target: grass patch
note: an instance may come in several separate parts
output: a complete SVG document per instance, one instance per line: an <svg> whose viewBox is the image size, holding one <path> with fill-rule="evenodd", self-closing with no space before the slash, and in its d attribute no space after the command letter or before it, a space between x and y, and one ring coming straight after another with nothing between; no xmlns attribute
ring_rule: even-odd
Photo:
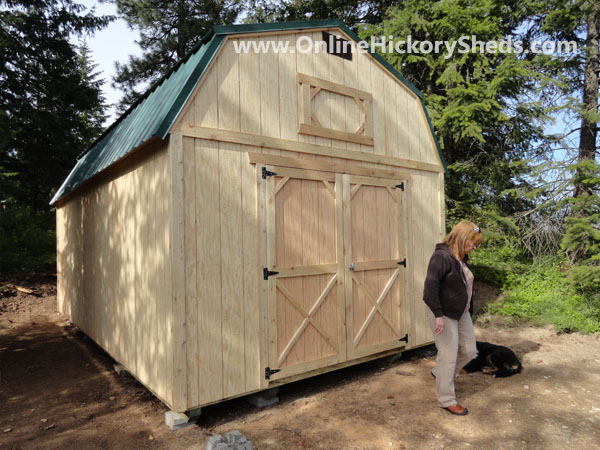
<svg viewBox="0 0 600 450"><path fill-rule="evenodd" d="M497 272L503 274L499 279L506 295L499 303L487 305L487 313L508 316L520 321L525 321L538 325L552 324L558 332L571 332L592 333L600 331L600 309L597 303L577 290L573 282L561 268L559 258L533 260L528 264L516 262L512 271L508 272L507 267L499 254L499 262Z"/></svg>

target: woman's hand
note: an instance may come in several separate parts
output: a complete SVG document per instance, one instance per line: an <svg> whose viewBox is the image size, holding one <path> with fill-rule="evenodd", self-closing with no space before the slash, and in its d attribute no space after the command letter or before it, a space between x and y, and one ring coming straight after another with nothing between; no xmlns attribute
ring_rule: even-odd
<svg viewBox="0 0 600 450"><path fill-rule="evenodd" d="M436 326L434 330L434 333L439 335L440 334L444 331L445 324L444 322L444 318L442 317L437 317L435 318Z"/></svg>

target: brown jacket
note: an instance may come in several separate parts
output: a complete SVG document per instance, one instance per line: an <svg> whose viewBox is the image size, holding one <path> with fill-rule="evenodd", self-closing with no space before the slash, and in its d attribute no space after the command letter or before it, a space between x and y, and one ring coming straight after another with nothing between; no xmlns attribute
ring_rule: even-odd
<svg viewBox="0 0 600 450"><path fill-rule="evenodd" d="M450 249L445 244L437 244L434 252L430 260L424 287L423 299L436 317L446 316L456 320L460 319L465 310L468 299L468 296L464 274L459 261L455 258ZM473 311L473 301L471 301L470 311L471 315Z"/></svg>

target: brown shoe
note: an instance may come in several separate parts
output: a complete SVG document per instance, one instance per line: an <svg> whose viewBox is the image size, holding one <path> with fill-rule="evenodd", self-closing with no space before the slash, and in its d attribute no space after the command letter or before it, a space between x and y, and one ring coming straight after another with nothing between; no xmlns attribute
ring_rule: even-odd
<svg viewBox="0 0 600 450"><path fill-rule="evenodd" d="M444 409L455 415L466 415L469 413L468 412L467 408L465 408L458 404L447 407L442 408Z"/></svg>

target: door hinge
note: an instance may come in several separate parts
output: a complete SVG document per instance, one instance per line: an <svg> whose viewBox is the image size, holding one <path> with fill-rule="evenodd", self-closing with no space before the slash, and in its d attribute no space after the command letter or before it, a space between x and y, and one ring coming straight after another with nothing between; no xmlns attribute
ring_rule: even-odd
<svg viewBox="0 0 600 450"><path fill-rule="evenodd" d="M266 367L265 370L265 379L268 380L270 379L271 375L275 374L281 371L281 369L273 369L273 370L268 367Z"/></svg>
<svg viewBox="0 0 600 450"><path fill-rule="evenodd" d="M406 335L398 340L401 341L403 341L407 343L408 345L408 334L404 334Z"/></svg>
<svg viewBox="0 0 600 450"><path fill-rule="evenodd" d="M400 265L404 266L406 269L407 265L406 258L402 259L404 260L398 262L397 264Z"/></svg>
<svg viewBox="0 0 600 450"><path fill-rule="evenodd" d="M405 189L405 187L404 182L399 183L401 184L395 185L395 188L398 188L402 190L403 192Z"/></svg>
<svg viewBox="0 0 600 450"><path fill-rule="evenodd" d="M277 173L270 171L269 171L264 167L262 167L262 179L265 179L269 176L273 176L277 175Z"/></svg>
<svg viewBox="0 0 600 450"><path fill-rule="evenodd" d="M266 268L263 268L263 279L266 280L271 276L279 274L279 272L275 271L270 271Z"/></svg>

